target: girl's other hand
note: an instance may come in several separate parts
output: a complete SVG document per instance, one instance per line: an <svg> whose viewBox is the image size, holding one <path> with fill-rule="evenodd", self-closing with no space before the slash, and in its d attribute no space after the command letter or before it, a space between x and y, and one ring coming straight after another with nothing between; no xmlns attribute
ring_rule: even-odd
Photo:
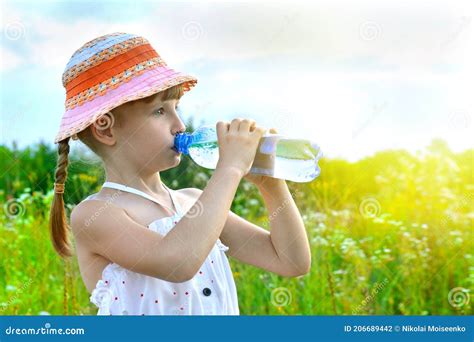
<svg viewBox="0 0 474 342"><path fill-rule="evenodd" d="M267 176L263 175L247 173L243 178L252 183L256 186L259 187L266 185L270 186L276 182L282 182L282 180ZM270 130L269 128L269 133L276 134L277 134L277 130L275 128L271 128Z"/></svg>

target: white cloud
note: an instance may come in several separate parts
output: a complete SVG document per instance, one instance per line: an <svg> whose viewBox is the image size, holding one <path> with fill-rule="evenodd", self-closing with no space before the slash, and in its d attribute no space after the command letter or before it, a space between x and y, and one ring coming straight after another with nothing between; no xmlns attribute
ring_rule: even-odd
<svg viewBox="0 0 474 342"><path fill-rule="evenodd" d="M391 146L419 147L436 135L450 139L458 146L466 146L466 130L443 130L450 113L460 109L472 115L473 104L470 95L473 89L466 75L472 72L473 49L472 44L473 26L470 2L450 3L446 1L380 3L375 1L354 3L346 1L307 3L271 2L250 3L244 2L162 2L150 7L145 15L136 20L114 21L113 17L101 18L83 17L73 20L45 16L34 11L22 12L12 5L2 6L4 35L7 23L21 23L15 27L25 34L16 41L9 40L1 49L2 72L23 66L33 66L49 72L62 92L60 76L71 55L84 43L100 35L118 31L134 33L145 36L172 67L178 68L185 63L191 63L201 75L198 86L183 102L183 108L195 108L198 121L205 116L208 122L231 118L239 113L255 117L264 126L277 128L282 133L316 140L326 151L327 155L357 157ZM399 90L404 86L435 94L428 104L415 90ZM374 106L381 106L388 101L384 115L372 119ZM432 111L432 123L425 120L422 111ZM378 94L379 85L385 86L387 93ZM128 2L121 4L127 12L127 6L139 6ZM399 98L390 92L401 91ZM425 131L417 132L418 127L425 127ZM402 140L397 135L406 132ZM411 103L419 107L409 108ZM395 113L404 109L407 113ZM191 73L195 70L182 70Z"/></svg>
<svg viewBox="0 0 474 342"><path fill-rule="evenodd" d="M14 69L24 63L23 58L19 55L2 46L0 46L0 72L1 72Z"/></svg>
<svg viewBox="0 0 474 342"><path fill-rule="evenodd" d="M342 1L333 3L308 3L262 2L250 5L246 3L211 3L207 2L185 3L156 2L144 17L124 23L103 18L107 20L81 18L73 21L58 20L58 18L46 18L31 11L23 14L10 5L4 8L4 22L20 21L28 31L41 35L41 41L29 40L28 45L33 51L37 63L62 67L76 49L85 42L100 35L116 31L132 32L143 35L155 44L158 52L162 52L171 65L204 58L229 61L282 55L315 57L322 61L344 62L353 59L369 57L385 64L405 67L428 68L437 63L463 61L467 52L472 53L472 44L466 44L472 33L472 24L465 5L457 9L446 1L433 2L429 7L416 4L394 3L390 6L372 2L355 5Z"/></svg>

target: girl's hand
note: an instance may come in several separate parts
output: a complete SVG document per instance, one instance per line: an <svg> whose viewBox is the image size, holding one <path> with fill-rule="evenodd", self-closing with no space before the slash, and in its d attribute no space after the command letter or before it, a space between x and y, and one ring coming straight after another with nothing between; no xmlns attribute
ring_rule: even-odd
<svg viewBox="0 0 474 342"><path fill-rule="evenodd" d="M234 119L231 123L219 121L216 126L219 150L219 158L217 168L230 168L238 171L241 178L248 173L254 160L259 142L265 131L264 129L256 125L254 120L246 119Z"/></svg>
<svg viewBox="0 0 474 342"><path fill-rule="evenodd" d="M247 173L243 178L257 186L258 188L272 186L276 184L276 183L280 183L284 182L284 180L278 179L271 177L263 175L253 174ZM274 128L269 129L269 133L276 134L277 132L278 131Z"/></svg>

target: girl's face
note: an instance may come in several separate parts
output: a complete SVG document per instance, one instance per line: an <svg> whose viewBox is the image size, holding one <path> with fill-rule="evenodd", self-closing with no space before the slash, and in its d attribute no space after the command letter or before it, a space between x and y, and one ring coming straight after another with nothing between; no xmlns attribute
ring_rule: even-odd
<svg viewBox="0 0 474 342"><path fill-rule="evenodd" d="M152 101L148 103L144 101L136 101L125 104L113 110L116 121L113 127L113 135L115 135L115 144L112 145L109 152L114 155L114 159L117 157L133 167L137 173L146 172L151 173L168 169L173 167L179 164L181 155L173 150L175 135L179 132L183 132L186 128L176 111L178 106L179 100L173 99L162 101L161 94L154 97Z"/></svg>

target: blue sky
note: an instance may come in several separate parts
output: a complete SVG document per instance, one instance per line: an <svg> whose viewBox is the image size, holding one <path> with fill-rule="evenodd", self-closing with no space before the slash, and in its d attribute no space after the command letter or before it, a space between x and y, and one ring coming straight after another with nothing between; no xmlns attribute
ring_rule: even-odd
<svg viewBox="0 0 474 342"><path fill-rule="evenodd" d="M377 2L322 1L315 3L275 1L235 2L184 1L180 2L145 1L2 1L2 35L0 47L1 87L1 143L10 145L14 140L21 146L41 141L53 142L64 108L65 92L61 83L62 72L72 53L84 43L98 36L117 31L144 35L172 68L195 75L200 83L180 101L184 119L193 116L196 122L209 124L238 117L251 117L264 127L276 127L281 134L314 140L321 146L326 156L354 160L383 149L404 148L414 152L427 146L433 138L442 138L456 151L472 147L473 125L472 82L468 82L468 75L472 75L473 45L472 5L467 2L430 1L381 3Z"/></svg>

